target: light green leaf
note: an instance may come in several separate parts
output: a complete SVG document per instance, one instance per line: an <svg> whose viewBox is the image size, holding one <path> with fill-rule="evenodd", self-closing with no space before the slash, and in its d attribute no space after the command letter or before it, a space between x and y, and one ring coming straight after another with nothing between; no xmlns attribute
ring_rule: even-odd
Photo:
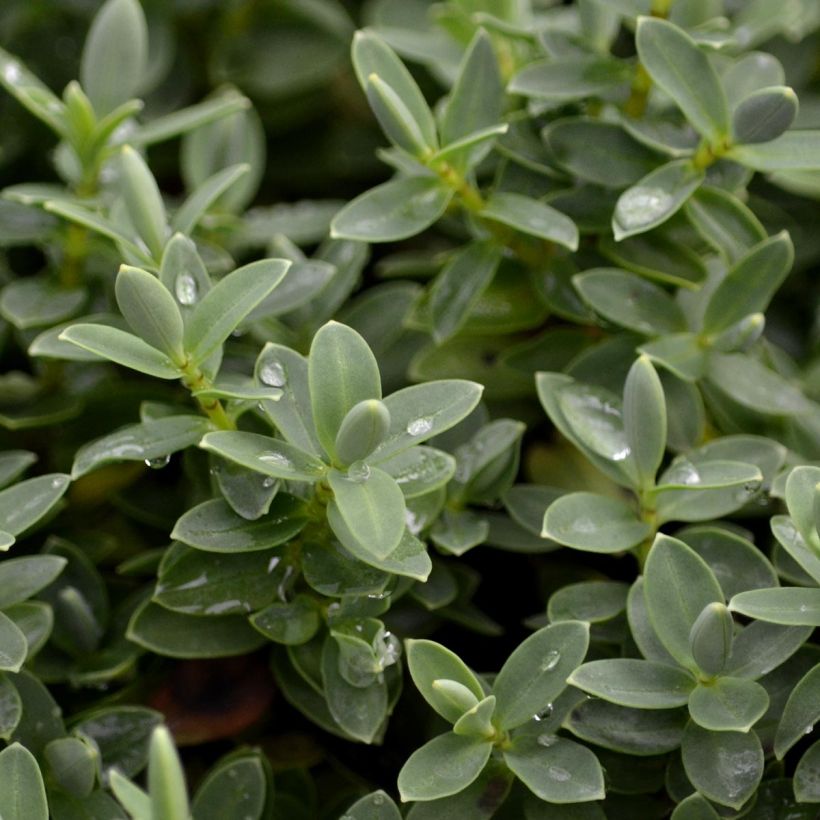
<svg viewBox="0 0 820 820"><path fill-rule="evenodd" d="M730 612L723 603L713 602L704 608L692 626L690 633L690 649L695 662L701 671L709 676L715 676L721 673L726 665L732 650L734 623Z"/></svg>
<svg viewBox="0 0 820 820"><path fill-rule="evenodd" d="M59 336L60 340L70 342L83 349L128 368L162 379L179 379L180 372L167 355L152 347L136 336L113 327L93 324L77 324L64 329Z"/></svg>
<svg viewBox="0 0 820 820"><path fill-rule="evenodd" d="M627 62L608 57L588 55L578 56L573 55L557 60L552 59L531 63L513 77L507 88L507 92L553 103L564 103L588 97L601 96L629 80L630 70Z"/></svg>
<svg viewBox="0 0 820 820"><path fill-rule="evenodd" d="M652 534L652 526L638 519L634 510L623 501L594 493L580 492L563 496L552 503L545 513L542 535L567 546L587 551L604 553L619 552L634 547Z"/></svg>
<svg viewBox="0 0 820 820"><path fill-rule="evenodd" d="M731 731L748 732L751 728L763 715L769 707L769 696L763 686L752 681L731 677L719 677L713 681L699 684L691 693L689 699L689 711L692 718L699 726L712 731Z"/></svg>
<svg viewBox="0 0 820 820"><path fill-rule="evenodd" d="M379 467L396 481L406 499L415 498L426 494L446 484L453 476L456 470L456 460L447 453L427 446L416 446L397 454L389 459L379 462Z"/></svg>
<svg viewBox="0 0 820 820"><path fill-rule="evenodd" d="M820 130L792 130L772 141L755 145L737 145L728 152L728 157L756 171L767 172L798 170L813 170L820 169Z"/></svg>
<svg viewBox="0 0 820 820"><path fill-rule="evenodd" d="M0 48L0 84L22 105L62 137L66 134L66 113L64 104L57 96L15 57L4 50Z"/></svg>
<svg viewBox="0 0 820 820"><path fill-rule="evenodd" d="M653 171L623 193L618 200L612 220L612 229L616 242L650 230L665 222L679 210L702 183L705 178L704 172L694 166L689 159L678 159L670 162Z"/></svg>
<svg viewBox="0 0 820 820"><path fill-rule="evenodd" d="M763 312L789 272L794 259L794 248L788 233L784 231L756 245L733 266L709 298L703 318L703 332L712 335L719 333L750 314Z"/></svg>
<svg viewBox="0 0 820 820"><path fill-rule="evenodd" d="M626 583L614 581L595 580L565 585L552 594L549 599L547 613L550 622L577 620L593 623L607 621L624 612L629 588Z"/></svg>
<svg viewBox="0 0 820 820"><path fill-rule="evenodd" d="M707 269L701 256L686 245L662 232L649 232L618 241L604 236L599 241L599 248L606 257L620 267L659 282L693 290L698 288L707 278Z"/></svg>
<svg viewBox="0 0 820 820"><path fill-rule="evenodd" d="M238 181L247 175L250 170L250 165L243 163L227 167L218 171L203 182L189 195L176 212L171 222L171 226L173 230L182 234L191 234L209 208L229 189Z"/></svg>
<svg viewBox="0 0 820 820"><path fill-rule="evenodd" d="M334 449L342 465L349 465L367 458L381 443L389 431L390 421L390 414L384 403L377 399L366 399L353 406L345 415L337 433Z"/></svg>
<svg viewBox="0 0 820 820"><path fill-rule="evenodd" d="M720 816L706 798L695 792L678 804L672 814L670 820L720 820Z"/></svg>
<svg viewBox="0 0 820 820"><path fill-rule="evenodd" d="M669 709L685 705L696 683L692 676L678 667L653 661L620 658L616 659L593 661L582 665L569 676L568 683L592 695L622 706L646 709Z"/></svg>
<svg viewBox="0 0 820 820"><path fill-rule="evenodd" d="M587 271L573 277L573 284L587 304L605 318L623 327L650 336L663 335L683 331L686 327L685 318L679 306L665 290L641 277L616 268L600 268Z"/></svg>
<svg viewBox="0 0 820 820"><path fill-rule="evenodd" d="M85 288L64 288L50 278L35 276L13 281L3 288L0 304L0 311L5 319L19 329L23 330L35 327L51 326L74 316L81 310L88 298L88 293Z"/></svg>
<svg viewBox="0 0 820 820"><path fill-rule="evenodd" d="M55 473L41 476L24 481L0 491L0 525L3 531L15 536L19 535L49 513L67 490L70 480L68 475Z"/></svg>
<svg viewBox="0 0 820 820"><path fill-rule="evenodd" d="M298 645L308 642L318 631L321 624L321 616L315 600L308 595L298 594L289 602L275 602L251 616L250 623L270 640L287 645Z"/></svg>
<svg viewBox="0 0 820 820"><path fill-rule="evenodd" d="M148 34L146 20L139 2L135 0L107 0L96 14L84 45L80 70L80 79L83 89L90 99L98 117L103 117L133 96L139 91L146 72L148 55Z"/></svg>
<svg viewBox="0 0 820 820"><path fill-rule="evenodd" d="M413 753L404 764L398 776L398 786L402 801L428 801L455 794L466 788L477 778L489 759L493 747L491 743L473 738L460 736L449 732L438 736Z"/></svg>
<svg viewBox="0 0 820 820"><path fill-rule="evenodd" d="M256 472L276 478L313 483L323 477L327 470L327 465L314 456L285 441L258 434L238 431L220 431L208 434L200 441L200 447L223 457Z"/></svg>
<svg viewBox="0 0 820 820"><path fill-rule="evenodd" d="M435 146L426 143L420 127L415 121L411 113L398 94L374 72L367 79L365 90L369 104L385 134L392 143L412 155L423 158L433 150Z"/></svg>
<svg viewBox="0 0 820 820"><path fill-rule="evenodd" d="M648 357L642 355L632 365L627 376L624 389L623 412L624 431L641 487L648 488L654 485L655 475L665 454L667 433L667 409L662 384Z"/></svg>
<svg viewBox="0 0 820 820"><path fill-rule="evenodd" d="M183 320L178 306L168 289L153 275L141 269L124 265L119 268L115 288L117 303L132 330L149 345L165 353L178 365L183 365L185 357L183 346Z"/></svg>
<svg viewBox="0 0 820 820"><path fill-rule="evenodd" d="M659 533L651 548L644 569L644 592L650 622L662 644L681 665L695 671L696 666L691 653L689 638L691 629L704 607L713 602L723 603L723 594L717 581L707 564L694 551L681 541Z"/></svg>
<svg viewBox="0 0 820 820"><path fill-rule="evenodd" d="M501 223L527 234L559 244L573 251L577 250L579 239L578 228L570 218L559 211L540 201L517 193L499 192L492 195L480 213L481 217Z"/></svg>
<svg viewBox="0 0 820 820"><path fill-rule="evenodd" d="M35 594L49 584L60 574L67 562L65 558L54 555L36 555L4 560L0 565L0 609L22 602Z"/></svg>
<svg viewBox="0 0 820 820"><path fill-rule="evenodd" d="M638 22L636 41L637 51L642 64L654 82L674 100L694 128L707 139L717 142L728 136L730 131L728 105L725 94L718 77L706 55L682 29L667 21L656 18L641 17Z"/></svg>
<svg viewBox="0 0 820 820"><path fill-rule="evenodd" d="M353 329L337 322L329 322L319 329L313 339L308 361L308 377L310 389L310 397L316 434L324 449L331 457L335 457L335 441L345 417L356 404L370 399L381 400L381 381L377 362L366 341ZM392 421L392 407L386 406Z"/></svg>
<svg viewBox="0 0 820 820"><path fill-rule="evenodd" d="M6 614L0 611L0 670L15 672L19 671L26 659L28 649L28 645L24 634Z"/></svg>
<svg viewBox="0 0 820 820"><path fill-rule="evenodd" d="M384 441L370 457L369 462L378 463L446 431L470 414L481 398L483 387L475 382L453 379L448 379L409 386L398 391L385 398L384 402L390 412L391 423L389 431Z"/></svg>
<svg viewBox="0 0 820 820"><path fill-rule="evenodd" d="M416 235L431 225L443 214L453 195L452 189L442 183L437 177L419 176L396 179L382 184L362 194L339 211L331 223L331 238L358 240L374 243L396 241Z"/></svg>
<svg viewBox="0 0 820 820"><path fill-rule="evenodd" d="M721 805L739 809L755 792L763 773L764 757L760 742L754 732L743 733L734 731L716 732L707 730L691 722L685 730L682 745L682 757L686 775L698 791L711 800Z"/></svg>
<svg viewBox="0 0 820 820"><path fill-rule="evenodd" d="M792 88L783 86L774 86L760 89L752 93L740 102L733 112L732 119L732 128L735 141L742 144L756 144L769 142L780 136L791 127L798 113L798 99Z"/></svg>
<svg viewBox="0 0 820 820"><path fill-rule="evenodd" d="M405 507L403 494L395 480L379 468L363 465L359 468L353 467L347 475L335 470L329 472L328 479L336 505L348 531L363 548L377 558L385 558L396 549L404 533L405 527Z"/></svg>
<svg viewBox="0 0 820 820"><path fill-rule="evenodd" d="M798 763L794 773L793 784L795 797L798 803L820 803L820 792L817 781L817 772L820 765L820 742L816 742L807 750Z"/></svg>
<svg viewBox="0 0 820 820"><path fill-rule="evenodd" d="M77 797L87 797L94 788L98 766L98 754L91 744L75 737L66 737L53 740L45 746L44 755L51 776L61 789Z"/></svg>
<svg viewBox="0 0 820 820"><path fill-rule="evenodd" d="M203 362L223 343L253 309L272 292L285 275L290 264L286 259L262 259L239 268L221 280L198 303L186 323L185 332L185 347L194 363Z"/></svg>
<svg viewBox="0 0 820 820"><path fill-rule="evenodd" d="M189 820L190 815L184 771L170 732L163 726L157 726L152 733L149 750L148 775L148 791L151 803L152 817L168 820Z"/></svg>
<svg viewBox="0 0 820 820"><path fill-rule="evenodd" d="M133 818L148 818L152 816L150 798L146 792L114 769L109 776L112 793Z"/></svg>
<svg viewBox="0 0 820 820"><path fill-rule="evenodd" d="M523 733L513 739L512 747L503 751L504 761L521 781L539 798L553 804L571 804L604 799L604 777L600 764L591 750L575 742L551 735L541 735Z"/></svg>
<svg viewBox="0 0 820 820"><path fill-rule="evenodd" d="M126 145L121 149L119 166L120 170L119 182L122 196L131 222L155 260L160 261L168 235L168 224L163 200L155 179L143 158L132 148Z"/></svg>
<svg viewBox="0 0 820 820"><path fill-rule="evenodd" d="M10 679L7 675L0 673L0 739L9 741L22 716L22 701Z"/></svg>
<svg viewBox="0 0 820 820"><path fill-rule="evenodd" d="M496 718L501 729L512 729L530 720L558 697L565 688L568 674L583 661L589 642L589 625L579 621L564 621L540 629L520 644L509 657L495 679L493 686L493 692L497 699Z"/></svg>
<svg viewBox="0 0 820 820"><path fill-rule="evenodd" d="M402 815L391 797L384 791L378 790L360 799L346 810L343 816L352 820L401 820Z"/></svg>
<svg viewBox="0 0 820 820"><path fill-rule="evenodd" d="M781 761L788 751L802 738L813 731L815 724L820 717L820 664L808 671L794 686L782 711L775 738L774 749L777 759Z"/></svg>
<svg viewBox="0 0 820 820"><path fill-rule="evenodd" d="M462 701L454 699L447 687L437 686L435 681L451 681L463 687L473 696L474 701L473 705L483 699L485 694L478 680L471 670L451 651L440 644L427 640L408 640L406 642L406 658L410 674L416 687L431 707L449 722L454 723L461 717L465 709Z"/></svg>
<svg viewBox="0 0 820 820"><path fill-rule="evenodd" d="M437 147L436 128L432 113L414 79L390 47L374 31L364 30L354 34L352 49L352 59L357 78L362 89L367 89L368 80L373 73L379 76L396 94L408 111L417 125L426 144L434 148Z"/></svg>
<svg viewBox="0 0 820 820"><path fill-rule="evenodd" d="M19 743L14 743L0 752L0 793L0 816L5 820L48 820L49 813L44 784L36 759L30 751Z"/></svg>
<svg viewBox="0 0 820 820"><path fill-rule="evenodd" d="M191 812L194 820L224 820L230 817L248 820L259 820L263 815L268 787L265 767L258 755L251 753L219 763L209 772L199 787L192 803Z"/></svg>
<svg viewBox="0 0 820 820"><path fill-rule="evenodd" d="M820 626L820 588L811 588L787 587L753 590L740 593L732 598L729 605L732 610L746 616L777 624L790 625Z"/></svg>
<svg viewBox="0 0 820 820"><path fill-rule="evenodd" d="M732 653L724 670L725 674L741 678L757 679L778 667L799 650L811 633L811 627L797 627L772 624L761 621L754 621L735 634L732 647Z"/></svg>

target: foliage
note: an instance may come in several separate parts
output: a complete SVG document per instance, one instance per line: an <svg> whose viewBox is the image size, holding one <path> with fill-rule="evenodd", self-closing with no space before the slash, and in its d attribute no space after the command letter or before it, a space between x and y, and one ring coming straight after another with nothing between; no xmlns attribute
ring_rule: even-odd
<svg viewBox="0 0 820 820"><path fill-rule="evenodd" d="M819 11L813 0L442 0L280 2L9 0L0 11L0 177L0 383L0 816L3 820L196 818L414 820L814 817L820 798L820 659L812 634L820 624L820 459L816 201L820 198Z"/></svg>

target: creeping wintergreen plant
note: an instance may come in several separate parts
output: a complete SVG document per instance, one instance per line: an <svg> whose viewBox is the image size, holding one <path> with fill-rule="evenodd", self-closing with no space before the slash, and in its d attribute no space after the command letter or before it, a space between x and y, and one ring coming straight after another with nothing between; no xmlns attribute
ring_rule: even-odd
<svg viewBox="0 0 820 820"><path fill-rule="evenodd" d="M6 0L0 15L0 175L0 634L0 816L14 820L243 817L252 820L557 820L814 818L818 790L818 493L820 449L815 222L820 170L816 61L820 16L813 0L573 0L314 1L146 3Z"/></svg>

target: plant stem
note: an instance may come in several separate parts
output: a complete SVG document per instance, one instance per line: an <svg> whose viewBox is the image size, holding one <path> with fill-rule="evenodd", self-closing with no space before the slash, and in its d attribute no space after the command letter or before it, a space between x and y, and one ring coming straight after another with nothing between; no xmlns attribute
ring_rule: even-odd
<svg viewBox="0 0 820 820"><path fill-rule="evenodd" d="M219 399L207 399L197 396L196 400L200 408L217 427L222 430L236 430L236 425L233 419L228 415ZM190 391L206 390L212 386L212 381L197 367L187 363L183 369L183 382Z"/></svg>

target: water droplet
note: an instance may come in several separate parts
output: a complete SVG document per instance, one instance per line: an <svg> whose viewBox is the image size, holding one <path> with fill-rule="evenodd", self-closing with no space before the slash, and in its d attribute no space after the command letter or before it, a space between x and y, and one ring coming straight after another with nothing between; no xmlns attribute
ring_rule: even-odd
<svg viewBox="0 0 820 820"><path fill-rule="evenodd" d="M279 467L286 468L292 467L291 461L284 454L276 452L270 451L259 456L259 460Z"/></svg>
<svg viewBox="0 0 820 820"><path fill-rule="evenodd" d="M372 799L372 803L375 805L380 806L384 804L384 796L378 793L373 795Z"/></svg>
<svg viewBox="0 0 820 820"><path fill-rule="evenodd" d="M538 744L543 747L548 748L552 746L559 741L559 737L553 734L545 733L538 736L537 741Z"/></svg>
<svg viewBox="0 0 820 820"><path fill-rule="evenodd" d="M287 379L284 367L277 361L273 360L264 362L260 368L259 373L260 380L265 384L272 387L284 387L287 381Z"/></svg>
<svg viewBox="0 0 820 820"><path fill-rule="evenodd" d="M327 615L330 617L337 615L341 608L341 604L338 602L333 602L328 606L327 611Z"/></svg>
<svg viewBox="0 0 820 820"><path fill-rule="evenodd" d="M283 577L277 588L277 594L280 600L284 603L288 603L288 594L289 592L291 579L295 571L292 566L287 566Z"/></svg>
<svg viewBox="0 0 820 820"><path fill-rule="evenodd" d="M407 433L413 436L421 436L431 431L433 427L433 419L429 417L421 417L408 422L406 429Z"/></svg>
<svg viewBox="0 0 820 820"><path fill-rule="evenodd" d="M19 64L15 61L7 61L3 68L3 76L6 82L10 84L18 84L22 79L22 72Z"/></svg>
<svg viewBox="0 0 820 820"><path fill-rule="evenodd" d="M615 461L622 461L628 458L631 453L631 448L627 446L618 450L612 454L612 459Z"/></svg>
<svg viewBox="0 0 820 820"><path fill-rule="evenodd" d="M157 470L166 467L170 461L170 454L164 455L153 458L145 459L144 462L147 467Z"/></svg>
<svg viewBox="0 0 820 820"><path fill-rule="evenodd" d="M554 780L560 782L567 782L571 777L571 773L562 767L556 766L549 766L547 769L547 775Z"/></svg>
<svg viewBox="0 0 820 820"><path fill-rule="evenodd" d="M661 188L640 185L636 185L624 193L618 203L616 215L616 219L626 230L641 227L670 209L672 205L672 197L669 192Z"/></svg>
<svg viewBox="0 0 820 820"><path fill-rule="evenodd" d="M805 729L804 734L804 735L808 735L812 733L814 729L814 724L812 723Z"/></svg>
<svg viewBox="0 0 820 820"><path fill-rule="evenodd" d="M176 277L175 284L175 294L177 299L180 304L187 306L193 305L197 301L198 293L198 288L197 283L193 276L189 273L183 272Z"/></svg>
<svg viewBox="0 0 820 820"><path fill-rule="evenodd" d="M57 489L61 487L63 483L63 479L58 477L51 480L51 488L53 489Z"/></svg>
<svg viewBox="0 0 820 820"><path fill-rule="evenodd" d="M270 560L267 566L267 573L270 574L277 567L281 560L281 557L277 556L273 556Z"/></svg>
<svg viewBox="0 0 820 820"><path fill-rule="evenodd" d="M262 486L267 489L271 487L276 483L276 479L272 477L266 477L262 482Z"/></svg>
<svg viewBox="0 0 820 820"><path fill-rule="evenodd" d="M664 480L664 483L691 486L697 485L701 483L701 476L693 464L687 460L683 460L673 466L668 475Z"/></svg>
<svg viewBox="0 0 820 820"><path fill-rule="evenodd" d="M547 672L556 668L561 659L561 653L555 649L548 652L540 665L540 670L543 672Z"/></svg>
<svg viewBox="0 0 820 820"><path fill-rule="evenodd" d="M551 716L554 708L552 703L548 703L546 707L532 717L537 722L543 721Z"/></svg>
<svg viewBox="0 0 820 820"><path fill-rule="evenodd" d="M347 473L347 478L355 483L364 483L370 478L371 472L371 468L366 463L359 461L349 466Z"/></svg>

